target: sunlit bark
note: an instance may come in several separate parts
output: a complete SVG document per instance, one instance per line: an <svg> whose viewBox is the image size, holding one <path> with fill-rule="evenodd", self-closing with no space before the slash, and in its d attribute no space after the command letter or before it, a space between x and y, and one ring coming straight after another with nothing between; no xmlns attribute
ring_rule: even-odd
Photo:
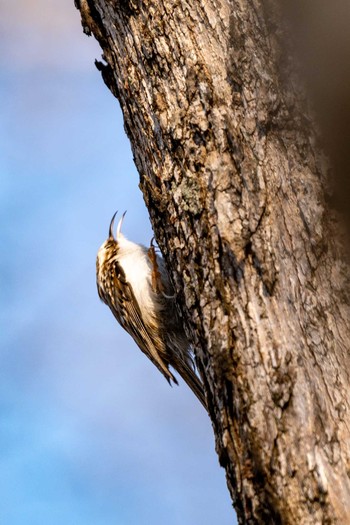
<svg viewBox="0 0 350 525"><path fill-rule="evenodd" d="M195 3L182 0L80 0L79 5L85 30L94 34L102 46L105 63L98 64L105 81L120 102L139 174L141 187L157 239L173 279L183 317L197 354L197 363L204 379L220 463L226 470L228 486L241 523L280 523L293 524L350 523L349 336L349 274L341 246L338 219L328 203L327 165L317 149L311 129L300 113L297 91L281 81L278 52L273 32L278 33L257 0L201 0Z"/></svg>

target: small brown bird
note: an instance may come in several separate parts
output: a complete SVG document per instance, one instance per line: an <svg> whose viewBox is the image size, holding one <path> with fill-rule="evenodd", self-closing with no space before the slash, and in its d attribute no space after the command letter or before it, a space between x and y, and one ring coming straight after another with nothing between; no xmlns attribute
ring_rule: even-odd
<svg viewBox="0 0 350 525"><path fill-rule="evenodd" d="M109 229L109 237L101 246L97 255L96 268L97 288L100 299L108 306L119 323L132 337L142 351L162 373L169 383L173 382L177 385L177 380L168 368L172 366L189 386L205 408L207 408L202 384L195 372L194 363L189 344L180 318L176 308L173 289L163 259L156 253L152 243L149 249L144 246L129 241L121 232L121 228L125 212L118 223L115 239L113 233L113 228L116 212L112 218Z"/></svg>

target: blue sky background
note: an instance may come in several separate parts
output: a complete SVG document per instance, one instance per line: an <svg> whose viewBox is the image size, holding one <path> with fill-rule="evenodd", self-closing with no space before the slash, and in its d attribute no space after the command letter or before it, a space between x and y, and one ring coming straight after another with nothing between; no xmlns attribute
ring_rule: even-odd
<svg viewBox="0 0 350 525"><path fill-rule="evenodd" d="M147 244L152 234L118 105L105 86L92 61L101 54L96 42L83 34L73 0L0 0L0 209L1 231L0 288L1 314L0 391L0 523L8 525L63 525L227 525L235 522L224 477L215 453L211 423L198 402L184 384L172 389L116 323L107 308L99 302L95 285L95 258L98 247L106 238L110 218L115 210L128 210L124 230L129 238Z"/></svg>

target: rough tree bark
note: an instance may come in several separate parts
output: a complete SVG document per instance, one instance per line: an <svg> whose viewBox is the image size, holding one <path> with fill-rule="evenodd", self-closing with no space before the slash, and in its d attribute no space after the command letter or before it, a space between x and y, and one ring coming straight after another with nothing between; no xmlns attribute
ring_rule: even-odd
<svg viewBox="0 0 350 525"><path fill-rule="evenodd" d="M156 237L172 275L183 317L197 352L197 361L204 380L220 463L226 469L227 481L240 523L280 523L289 524L350 523L349 336L349 271L341 245L338 219L328 203L327 165L317 148L312 131L298 111L298 93L281 81L276 33L259 0L76 0L86 32L92 32L101 44L105 63L97 63L106 83L121 104L140 179L140 186L149 210Z"/></svg>

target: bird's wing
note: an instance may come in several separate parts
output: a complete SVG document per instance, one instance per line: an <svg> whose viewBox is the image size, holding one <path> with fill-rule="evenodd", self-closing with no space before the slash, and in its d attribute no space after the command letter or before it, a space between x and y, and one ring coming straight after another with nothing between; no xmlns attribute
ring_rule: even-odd
<svg viewBox="0 0 350 525"><path fill-rule="evenodd" d="M126 280L124 270L118 262L114 263L115 275L112 289L114 292L108 295L108 305L118 321L121 325L133 338L143 352L162 373L169 383L171 379L176 384L177 380L169 370L167 365L160 355L163 350L165 355L165 348L162 342L158 339L159 348L157 349L150 335L142 318L141 312L130 285Z"/></svg>

